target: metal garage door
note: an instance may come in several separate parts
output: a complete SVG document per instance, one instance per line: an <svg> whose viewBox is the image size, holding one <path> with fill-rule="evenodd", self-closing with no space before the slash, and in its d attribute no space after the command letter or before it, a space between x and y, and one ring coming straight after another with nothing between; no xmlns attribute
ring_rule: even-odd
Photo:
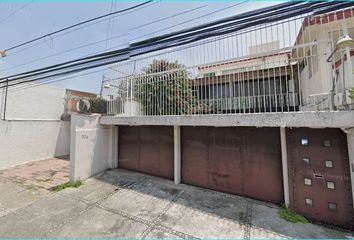
<svg viewBox="0 0 354 240"><path fill-rule="evenodd" d="M293 209L315 220L354 227L354 218L350 178L349 160L348 159L346 135L339 129L320 129L296 128L287 130L288 159L289 163L290 205Z"/></svg>
<svg viewBox="0 0 354 240"><path fill-rule="evenodd" d="M186 183L212 189L251 197L262 200L278 203L283 201L282 172L280 138L278 128L257 128L235 127L224 127L220 128L210 127L182 127L182 181Z"/></svg>
<svg viewBox="0 0 354 240"><path fill-rule="evenodd" d="M155 126L119 126L118 153L119 157L118 167L131 170L142 172L157 176L173 179L174 154L173 145L173 127Z"/></svg>

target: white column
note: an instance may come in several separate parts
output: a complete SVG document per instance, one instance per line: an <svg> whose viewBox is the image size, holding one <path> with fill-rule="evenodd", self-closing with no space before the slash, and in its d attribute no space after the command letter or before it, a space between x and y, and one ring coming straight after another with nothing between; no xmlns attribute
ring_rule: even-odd
<svg viewBox="0 0 354 240"><path fill-rule="evenodd" d="M349 165L351 181L351 187L353 199L353 205L354 203L354 128L352 128L348 130L347 135L348 153L349 157Z"/></svg>
<svg viewBox="0 0 354 240"><path fill-rule="evenodd" d="M111 151L110 161L109 165L111 169L118 168L118 126L111 125L111 142L110 153Z"/></svg>
<svg viewBox="0 0 354 240"><path fill-rule="evenodd" d="M181 181L181 135L180 126L174 126L174 182L175 184L179 184Z"/></svg>
<svg viewBox="0 0 354 240"><path fill-rule="evenodd" d="M284 195L285 205L288 206L289 204L289 186L288 165L287 154L286 135L286 131L285 127L280 127L280 133L281 145L282 161L283 179L283 183Z"/></svg>

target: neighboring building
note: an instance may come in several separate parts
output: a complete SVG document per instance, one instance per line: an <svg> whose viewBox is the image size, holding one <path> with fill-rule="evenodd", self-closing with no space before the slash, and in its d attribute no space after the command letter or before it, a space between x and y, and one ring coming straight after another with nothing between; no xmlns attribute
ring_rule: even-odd
<svg viewBox="0 0 354 240"><path fill-rule="evenodd" d="M13 166L31 161L47 159L59 156L69 155L70 149L70 122L61 120L64 112L64 100L66 91L64 88L50 85L40 85L35 87L26 86L16 89L10 88L7 93L5 88L0 88L0 110L1 114L0 123L0 168L4 168Z"/></svg>
<svg viewBox="0 0 354 240"><path fill-rule="evenodd" d="M77 113L77 109L76 107L79 100L83 98L90 100L91 99L97 99L98 95L94 93L87 92L69 89L66 89L65 99L65 103L64 110L63 119L69 119L71 114L73 113Z"/></svg>
<svg viewBox="0 0 354 240"><path fill-rule="evenodd" d="M48 85L28 86L25 85L17 89L11 88L6 92L5 88L0 88L0 111L1 115L0 124L0 169L31 161L40 160L61 156L69 155L70 151L70 123L66 116L76 111L76 103L80 97L91 98L97 98L96 94L67 89L57 86Z"/></svg>
<svg viewBox="0 0 354 240"><path fill-rule="evenodd" d="M353 86L353 45L343 49L335 48L339 39L347 34L354 39L354 9L350 8L319 16L299 18L247 28L226 39L219 39L171 50L170 55L164 53L134 59L124 65L133 67L150 64L154 59L170 57L169 61L179 66L178 70L171 68L150 74L142 73L121 78L117 86L128 85L130 90L117 95L121 106L119 111L125 114L108 116L93 116L74 115L72 125L72 142L71 153L72 167L71 178L88 177L104 169L117 167L146 173L174 180L176 184L184 183L253 198L278 204L283 203L307 217L319 221L354 228L353 196L354 192L354 111L350 91ZM194 110L183 114L165 114L162 108L187 107ZM134 107L137 111L126 111L125 106L145 105L147 101L156 110L148 113L142 107ZM109 113L118 113L112 100ZM214 56L226 56L228 51L234 53L231 57L218 59ZM166 81L172 82L170 86L164 85ZM183 54L185 62L180 61ZM159 96L153 98L141 96Z"/></svg>

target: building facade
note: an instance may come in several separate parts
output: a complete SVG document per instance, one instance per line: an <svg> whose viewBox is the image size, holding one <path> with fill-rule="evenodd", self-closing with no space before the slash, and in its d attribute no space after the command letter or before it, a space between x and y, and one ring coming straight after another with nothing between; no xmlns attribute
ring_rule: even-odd
<svg viewBox="0 0 354 240"><path fill-rule="evenodd" d="M308 15L246 28L222 38L216 37L193 44L135 58L115 66L130 73L115 79L114 99L109 104L107 116L89 116L75 115L72 124L72 178L87 177L105 169L118 167L171 179L177 184L184 183L253 198L278 204L284 203L294 210L313 220L353 228L354 156L354 114L351 93L354 85L353 66L353 43L349 40L344 47L342 41L354 38L354 8L347 8L339 11L314 16Z"/></svg>

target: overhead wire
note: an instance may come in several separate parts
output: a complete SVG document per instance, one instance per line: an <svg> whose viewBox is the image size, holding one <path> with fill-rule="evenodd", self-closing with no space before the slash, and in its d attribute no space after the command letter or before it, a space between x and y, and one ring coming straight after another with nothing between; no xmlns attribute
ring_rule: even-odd
<svg viewBox="0 0 354 240"><path fill-rule="evenodd" d="M27 3L23 5L19 8L13 11L8 15L1 19L0 20L0 24L4 22L8 19L22 10L34 2L34 0L32 0Z"/></svg>
<svg viewBox="0 0 354 240"><path fill-rule="evenodd" d="M248 22L244 19L238 19L237 23L233 23L237 26L230 26L230 18L223 22L218 28L214 28L213 25L209 25L206 30L200 27L192 31L196 32L200 35L191 35L191 33L185 30L182 30L187 37L183 35L178 38L166 43L166 39L164 36L160 37L164 42L166 44L159 44L153 48L146 49L145 45L151 45L150 39L136 43L133 47L126 48L95 55L85 58L78 59L40 69L38 69L0 79L8 83L19 80L24 78L29 80L12 83L10 84L11 86L46 79L53 77L61 76L65 74L78 72L116 62L127 60L133 55L135 56L145 54L148 52L155 51L178 45L185 45L197 41L215 36L215 34L222 35L237 31L254 25L268 23L305 13L312 13L318 11L326 12L326 8L331 10L353 5L353 3L334 3L330 4L326 3L304 3L306 4L301 4L295 8L291 5L286 8L288 9L280 8L278 4L275 8L276 10L269 13L267 18L264 18L264 9L260 9L259 11L253 11L253 16L249 17ZM236 15L232 21L238 18ZM207 33L202 31L203 30L209 31ZM259 15L255 19L254 15ZM66 72L60 72L62 70Z"/></svg>
<svg viewBox="0 0 354 240"><path fill-rule="evenodd" d="M74 24L60 29L43 35L35 38L16 45L3 50L4 52L8 52L12 50L23 46L37 41L45 38L49 36L52 36L61 32L67 31L68 30L85 24L96 21L103 18L109 17L109 16L129 11L143 6L153 2L153 0L148 0L148 1L120 10L110 13L106 14L93 18Z"/></svg>
<svg viewBox="0 0 354 240"><path fill-rule="evenodd" d="M11 78L11 81L15 81L25 77L31 77L41 75L55 71L76 67L81 65L86 64L94 63L101 60L106 60L106 58L120 57L119 61L125 60L129 58L130 49L121 49L121 50L100 54L86 58L74 60L44 68L15 75L8 77L7 80L8 82L8 78ZM142 54L147 52L148 51L156 50L161 49L161 46L158 48L146 50L144 52L136 53L133 52L134 55ZM172 43L173 46L177 43ZM167 46L164 47L170 47L171 45ZM54 74L55 77L58 74ZM94 65L92 66L98 66L96 65L98 64Z"/></svg>
<svg viewBox="0 0 354 240"><path fill-rule="evenodd" d="M79 27L55 36L52 36L52 40L56 39L71 33L100 23L107 21L107 19L103 19L98 21L97 21L90 24L86 24ZM149 4L142 7L118 14L113 16L112 19L132 13L151 6L156 4L162 1L163 0L156 0L158 1L154 1ZM24 51L40 45L45 43L45 41L41 41L43 42L39 42L32 44L31 43L28 47L22 48L21 48L17 51L12 52L9 56L8 54L7 57L10 57L15 55Z"/></svg>
<svg viewBox="0 0 354 240"><path fill-rule="evenodd" d="M0 69L1 72L17 68L25 65L43 60L51 57L60 55L61 54L69 52L86 47L95 45L99 43L105 42L107 39L103 39L98 41L97 41L83 45L73 48L60 52L47 56L23 63L8 68L2 69ZM181 12L177 14L173 15L154 21L154 23L157 23L173 17L179 16L183 14L190 13L190 12L198 10L208 6L209 5L204 5L185 11ZM213 14L221 11L222 10L226 10L226 9L234 7L240 4L236 4L226 8L220 9L216 11L200 16L199 18ZM152 33L141 35L131 40L133 40L133 41L145 36L164 31L166 28L163 28ZM111 40L130 35L127 33L108 38L109 39L107 40ZM168 28L171 28L182 25L187 22L186 20L186 22L175 25L169 26ZM143 26L147 24L142 24L135 27L133 28L137 29ZM104 51L105 50L102 50L91 53L92 54L94 54L99 53ZM124 44L120 44L120 45L114 47L119 47L123 45ZM106 50L110 49L114 49L112 48L107 48ZM195 20L198 18L195 18L191 20ZM150 21L149 25L153 23L151 22ZM13 56L13 54L10 55Z"/></svg>

